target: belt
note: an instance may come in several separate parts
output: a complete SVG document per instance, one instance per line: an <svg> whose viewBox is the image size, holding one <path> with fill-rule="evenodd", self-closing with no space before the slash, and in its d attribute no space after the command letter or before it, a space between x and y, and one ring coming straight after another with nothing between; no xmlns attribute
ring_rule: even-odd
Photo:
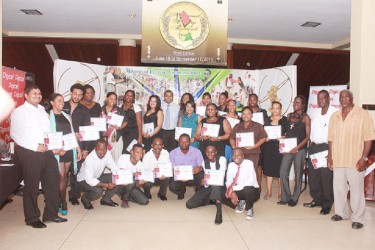
<svg viewBox="0 0 375 250"><path fill-rule="evenodd" d="M316 143L312 142L312 145L319 146L323 145L327 145L327 143Z"/></svg>
<svg viewBox="0 0 375 250"><path fill-rule="evenodd" d="M175 129L169 129L171 130L165 129L161 129L164 131L175 131Z"/></svg>

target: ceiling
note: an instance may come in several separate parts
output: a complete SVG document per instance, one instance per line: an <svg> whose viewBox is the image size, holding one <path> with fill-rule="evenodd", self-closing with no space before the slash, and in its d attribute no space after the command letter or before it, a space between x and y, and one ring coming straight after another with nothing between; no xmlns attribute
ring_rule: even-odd
<svg viewBox="0 0 375 250"><path fill-rule="evenodd" d="M281 45L298 47L327 48L348 47L350 40L350 24L351 0L261 0L229 0L229 11L228 16L234 20L228 23L228 43L245 44ZM129 39L140 40L142 31L142 0L59 0L3 0L3 35L8 36L47 37L90 38ZM30 16L23 13L19 9L36 9L44 14L41 16ZM300 26L307 21L323 23L315 28L305 28ZM136 14L133 19L130 14ZM167 0L152 0L156 1L169 1Z"/></svg>

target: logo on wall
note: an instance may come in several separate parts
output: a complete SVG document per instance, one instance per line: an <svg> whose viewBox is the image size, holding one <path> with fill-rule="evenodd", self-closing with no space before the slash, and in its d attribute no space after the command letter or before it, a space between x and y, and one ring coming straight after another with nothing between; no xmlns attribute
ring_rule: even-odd
<svg viewBox="0 0 375 250"><path fill-rule="evenodd" d="M163 14L160 20L160 31L162 36L166 43L167 43L174 48L182 50L189 50L194 49L201 45L206 39L209 33L209 21L207 15L200 7L195 4L187 2L180 2L170 6Z"/></svg>

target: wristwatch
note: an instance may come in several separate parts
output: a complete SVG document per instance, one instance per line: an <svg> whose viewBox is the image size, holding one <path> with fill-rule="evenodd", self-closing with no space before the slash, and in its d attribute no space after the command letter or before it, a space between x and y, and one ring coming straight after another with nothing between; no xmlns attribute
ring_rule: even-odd
<svg viewBox="0 0 375 250"><path fill-rule="evenodd" d="M363 161L368 161L368 157L363 157L361 158L365 160Z"/></svg>

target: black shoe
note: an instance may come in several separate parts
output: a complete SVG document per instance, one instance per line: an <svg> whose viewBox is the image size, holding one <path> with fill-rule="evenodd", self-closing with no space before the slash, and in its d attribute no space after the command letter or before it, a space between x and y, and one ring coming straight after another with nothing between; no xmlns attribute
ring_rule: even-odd
<svg viewBox="0 0 375 250"><path fill-rule="evenodd" d="M291 200L288 202L288 206L293 207L295 207L297 205L298 201L295 201Z"/></svg>
<svg viewBox="0 0 375 250"><path fill-rule="evenodd" d="M313 200L314 201L312 201L309 203L304 203L303 206L306 207L312 208L316 207L320 207L323 206L317 203Z"/></svg>
<svg viewBox="0 0 375 250"><path fill-rule="evenodd" d="M287 205L288 203L283 201L279 201L278 200L277 205Z"/></svg>
<svg viewBox="0 0 375 250"><path fill-rule="evenodd" d="M167 197L163 195L159 194L158 195L158 199L159 197L162 201L166 201L167 199Z"/></svg>
<svg viewBox="0 0 375 250"><path fill-rule="evenodd" d="M182 195L178 195L177 199L180 200L184 199L184 194L180 194Z"/></svg>
<svg viewBox="0 0 375 250"><path fill-rule="evenodd" d="M145 196L149 199L152 199L152 195L150 193L146 194L145 192Z"/></svg>
<svg viewBox="0 0 375 250"><path fill-rule="evenodd" d="M352 228L355 229L361 229L363 226L363 224L358 222L353 222L352 224Z"/></svg>
<svg viewBox="0 0 375 250"><path fill-rule="evenodd" d="M94 209L94 208L91 203L90 201L86 201L82 198L81 197L81 201L85 209L90 210Z"/></svg>
<svg viewBox="0 0 375 250"><path fill-rule="evenodd" d="M47 227L44 223L39 220L37 221L36 221L32 223L27 223L26 225L30 226L34 228L45 228Z"/></svg>
<svg viewBox="0 0 375 250"><path fill-rule="evenodd" d="M58 223L67 222L68 220L64 218L62 218L58 216L56 218L52 219L43 219L43 222L47 223L50 222Z"/></svg>
<svg viewBox="0 0 375 250"><path fill-rule="evenodd" d="M69 203L70 201L72 205L79 205L80 204L77 198L74 198L70 197L69 199Z"/></svg>
<svg viewBox="0 0 375 250"><path fill-rule="evenodd" d="M340 216L336 214L332 216L331 219L333 221L340 221L344 219Z"/></svg>
<svg viewBox="0 0 375 250"><path fill-rule="evenodd" d="M111 200L107 201L101 200L100 203L102 205L104 205L112 207L117 207L118 205L118 204Z"/></svg>
<svg viewBox="0 0 375 250"><path fill-rule="evenodd" d="M330 213L331 209L332 208L326 207L322 207L322 208L320 212L321 215L326 215Z"/></svg>
<svg viewBox="0 0 375 250"><path fill-rule="evenodd" d="M215 223L216 225L220 225L222 222L222 214L221 213L217 213L215 219Z"/></svg>

